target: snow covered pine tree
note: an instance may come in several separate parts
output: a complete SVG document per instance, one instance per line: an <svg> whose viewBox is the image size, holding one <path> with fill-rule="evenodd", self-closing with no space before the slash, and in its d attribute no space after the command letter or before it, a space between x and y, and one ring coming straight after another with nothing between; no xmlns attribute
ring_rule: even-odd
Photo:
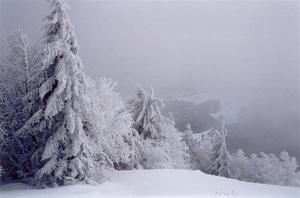
<svg viewBox="0 0 300 198"><path fill-rule="evenodd" d="M51 12L46 18L47 23L45 27L46 32L44 36L44 42L45 46L40 57L40 71L36 78L33 80L31 90L25 98L28 104L24 111L31 111L31 116L26 123L18 132L23 149L22 169L21 173L24 180L39 186L50 186L70 184L81 181L86 182L91 182L98 176L102 177L99 172L101 169L97 167L100 163L95 160L94 155L101 152L92 136L96 136L95 131L91 131L90 123L88 117L90 100L87 93L89 84L89 80L82 71L82 64L78 54L78 47L73 28L68 16L67 11L68 7L63 0L50 0Z"/></svg>
<svg viewBox="0 0 300 198"><path fill-rule="evenodd" d="M189 165L190 168L192 169L196 169L195 157L194 153L195 149L194 147L196 146L198 142L193 138L193 129L192 131L191 126L188 122L188 124L186 124L186 128L182 137L182 140L181 140L185 146L186 150L186 155L187 159L186 160Z"/></svg>
<svg viewBox="0 0 300 198"><path fill-rule="evenodd" d="M184 134L182 140L183 141L187 144L188 147L192 147L193 137L192 138L193 132L191 128L191 126L188 122L188 124L186 124L186 130L185 128Z"/></svg>
<svg viewBox="0 0 300 198"><path fill-rule="evenodd" d="M224 127L221 129L212 129L214 130L215 138L213 144L212 152L211 157L212 164L208 169L208 173L215 175L227 177L231 176L230 175L230 165L229 158L230 156L226 147L225 139L227 132L225 128Z"/></svg>
<svg viewBox="0 0 300 198"><path fill-rule="evenodd" d="M174 126L174 120L170 117L166 117L161 114L160 107L164 105L161 100L154 97L153 89L150 89L150 93L148 93L140 86L138 86L137 93L136 97L129 100L128 103L128 108L133 117L134 123L134 127L138 132L143 139L144 149L141 165L146 169L159 168L182 168L187 166L185 159L187 158L184 146L180 140L180 135Z"/></svg>
<svg viewBox="0 0 300 198"><path fill-rule="evenodd" d="M150 93L149 94L143 89L141 85L139 85L137 89L137 97L130 100L129 101L129 106L128 104L129 109L132 114L134 121L134 127L138 132L144 139L150 138L152 139L159 138L162 134L160 133L164 133L161 130L160 123L163 119L159 108L163 105L162 101L158 99L154 98L154 96L153 89L150 89Z"/></svg>

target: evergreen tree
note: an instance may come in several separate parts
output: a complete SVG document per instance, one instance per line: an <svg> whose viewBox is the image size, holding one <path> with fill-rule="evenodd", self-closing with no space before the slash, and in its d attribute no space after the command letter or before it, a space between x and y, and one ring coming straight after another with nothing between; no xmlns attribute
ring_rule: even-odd
<svg viewBox="0 0 300 198"><path fill-rule="evenodd" d="M17 132L22 149L23 155L21 162L23 166L20 177L27 178L36 185L43 186L50 186L74 183L79 181L90 182L100 175L101 177L99 165L94 159L94 155L102 152L96 150L98 143L93 139L96 135L88 119L89 108L90 100L87 93L90 81L85 75L82 70L82 64L78 54L78 47L73 28L67 12L68 7L63 0L49 0L51 9L50 13L46 18L47 23L45 27L44 44L45 46L41 54L39 66L40 71L32 83L31 90L24 99L28 103L24 110L32 114L24 126Z"/></svg>
<svg viewBox="0 0 300 198"><path fill-rule="evenodd" d="M230 169L229 154L226 147L225 138L225 129L221 130L215 130L216 137L214 143L211 157L212 165L208 168L208 172L211 174L220 176L229 177L230 175Z"/></svg>
<svg viewBox="0 0 300 198"><path fill-rule="evenodd" d="M231 178L234 178L242 180L242 179L247 177L245 175L247 172L246 167L249 162L249 158L246 156L245 155L243 150L239 149L236 153L233 153L230 157L230 164L231 164L230 168Z"/></svg>
<svg viewBox="0 0 300 198"><path fill-rule="evenodd" d="M149 138L153 139L156 138L163 136L163 132L161 129L160 124L162 121L162 116L160 111L160 107L164 106L163 105L162 101L160 99L154 98L154 93L152 87L150 90L149 94L141 87L143 86L138 86L137 93L136 97L130 100L129 101L129 110L132 114L134 122L134 127L138 132L144 139Z"/></svg>
<svg viewBox="0 0 300 198"><path fill-rule="evenodd" d="M210 129L209 130L199 133L194 134L188 138L188 145L190 156L192 169L201 170L201 171L209 174L208 169L212 164L211 154L212 152L215 140L215 130L211 129ZM185 133L190 133L190 130L188 126ZM184 135L184 139L185 137L187 135Z"/></svg>
<svg viewBox="0 0 300 198"><path fill-rule="evenodd" d="M134 123L134 127L139 133L143 140L144 150L141 164L145 168L149 169L154 168L179 168L186 167L185 155L185 151L184 145L180 141L180 137L179 133L175 127L175 123L171 116L166 117L162 115L160 109L164 105L160 99L154 98L154 93L152 88L148 94L140 85L137 90L137 94L135 98L129 100L128 105L129 111L133 117Z"/></svg>
<svg viewBox="0 0 300 198"><path fill-rule="evenodd" d="M231 155L230 159L231 177L246 181L261 183L266 183L271 184L293 186L300 186L300 177L299 172L297 169L298 165L297 160L293 157L289 156L288 152L281 152L280 156L278 157L272 153L268 154L262 152L258 154L251 154L250 158L244 155L243 151L239 151Z"/></svg>
<svg viewBox="0 0 300 198"><path fill-rule="evenodd" d="M193 143L193 136L192 138L193 132L191 128L191 124L190 126L189 122L186 126L186 131L185 129L182 141L184 141L189 148L191 148Z"/></svg>
<svg viewBox="0 0 300 198"><path fill-rule="evenodd" d="M186 154L187 158L186 160L188 163L190 168L195 169L196 169L196 165L195 152L194 154L195 150L196 142L193 137L193 132L191 128L191 125L188 123L186 126L186 130L184 131L184 135L182 137L182 141L186 148Z"/></svg>
<svg viewBox="0 0 300 198"><path fill-rule="evenodd" d="M280 179L281 179L280 183L281 185L296 186L300 186L300 179L299 172L297 173L299 167L297 161L295 157L291 157L286 151L284 151L280 153L281 167L281 175Z"/></svg>
<svg viewBox="0 0 300 198"><path fill-rule="evenodd" d="M182 134L175 127L175 122L173 116L169 112L169 115L165 117L164 115L163 119L162 126L164 133L166 137L164 140L165 142L166 153L170 156L171 166L167 167L170 168L190 168L191 164L190 163L190 156L188 152L187 153L188 148L186 144L180 140L182 140Z"/></svg>

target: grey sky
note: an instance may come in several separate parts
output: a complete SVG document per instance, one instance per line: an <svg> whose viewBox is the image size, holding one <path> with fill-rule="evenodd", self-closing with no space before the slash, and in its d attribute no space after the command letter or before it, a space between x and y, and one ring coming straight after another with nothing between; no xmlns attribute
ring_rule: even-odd
<svg viewBox="0 0 300 198"><path fill-rule="evenodd" d="M111 77L127 88L138 82L153 86L157 89L173 89L177 90L193 88L208 92L215 92L222 97L238 98L244 101L253 100L259 100L262 95L287 95L294 98L299 84L299 30L298 1L226 1L109 1L91 1L69 0L71 7L71 16L81 48L81 55L87 72L94 76L98 75ZM1 0L1 32L10 33L20 26L33 39L40 35L41 19L45 16L47 9L47 4L40 0Z"/></svg>
<svg viewBox="0 0 300 198"><path fill-rule="evenodd" d="M147 86L151 85L160 93L180 93L186 90L196 90L239 105L248 105L259 108L264 106L266 110L263 116L268 120L277 119L282 120L280 115L291 115L300 122L300 107L299 26L299 1L167 1L98 1L68 0L71 6L71 17L81 49L80 54L86 70L92 77L101 76L110 77L119 82L119 86L122 93L130 93L134 91L136 82L141 82ZM0 0L0 32L2 37L12 32L19 27L33 39L39 38L41 32L42 19L47 13L47 4L40 0ZM281 126L294 134L300 134L299 124L290 128L289 119L285 119Z"/></svg>

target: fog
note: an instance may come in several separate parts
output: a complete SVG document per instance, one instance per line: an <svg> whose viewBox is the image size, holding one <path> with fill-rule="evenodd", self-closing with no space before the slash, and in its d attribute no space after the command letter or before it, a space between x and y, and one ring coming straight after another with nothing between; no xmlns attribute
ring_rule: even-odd
<svg viewBox="0 0 300 198"><path fill-rule="evenodd" d="M133 93L137 82L153 87L160 96L181 94L187 91L228 102L236 106L235 110L239 115L238 120L246 125L245 130L239 131L239 137L250 138L259 138L262 142L260 148L269 152L275 147L281 150L292 150L293 154L300 156L300 148L299 144L300 136L300 110L299 23L299 1L152 1L126 1L68 0L71 7L71 19L75 27L77 37L80 47L80 55L83 61L86 72L94 78L99 76L109 77L119 82L118 90L125 96ZM40 38L41 34L42 18L47 14L47 5L44 1L36 0L0 0L0 36L5 37L19 27L33 40ZM234 142L238 145L242 147L243 142Z"/></svg>

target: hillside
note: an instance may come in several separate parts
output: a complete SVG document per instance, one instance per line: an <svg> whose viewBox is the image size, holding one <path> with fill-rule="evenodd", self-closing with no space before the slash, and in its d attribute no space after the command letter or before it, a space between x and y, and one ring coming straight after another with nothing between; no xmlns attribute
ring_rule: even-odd
<svg viewBox="0 0 300 198"><path fill-rule="evenodd" d="M253 197L257 198L261 197L280 198L296 198L300 197L300 188L296 188L276 186L243 182L236 180L207 175L199 171L179 170L146 170L126 171L114 172L110 174L110 179L101 184L93 185L77 185L62 187L51 189L36 189L23 184L12 184L0 186L0 198L69 198L69 197L76 198L125 197L232 197L236 198L247 197Z"/></svg>

